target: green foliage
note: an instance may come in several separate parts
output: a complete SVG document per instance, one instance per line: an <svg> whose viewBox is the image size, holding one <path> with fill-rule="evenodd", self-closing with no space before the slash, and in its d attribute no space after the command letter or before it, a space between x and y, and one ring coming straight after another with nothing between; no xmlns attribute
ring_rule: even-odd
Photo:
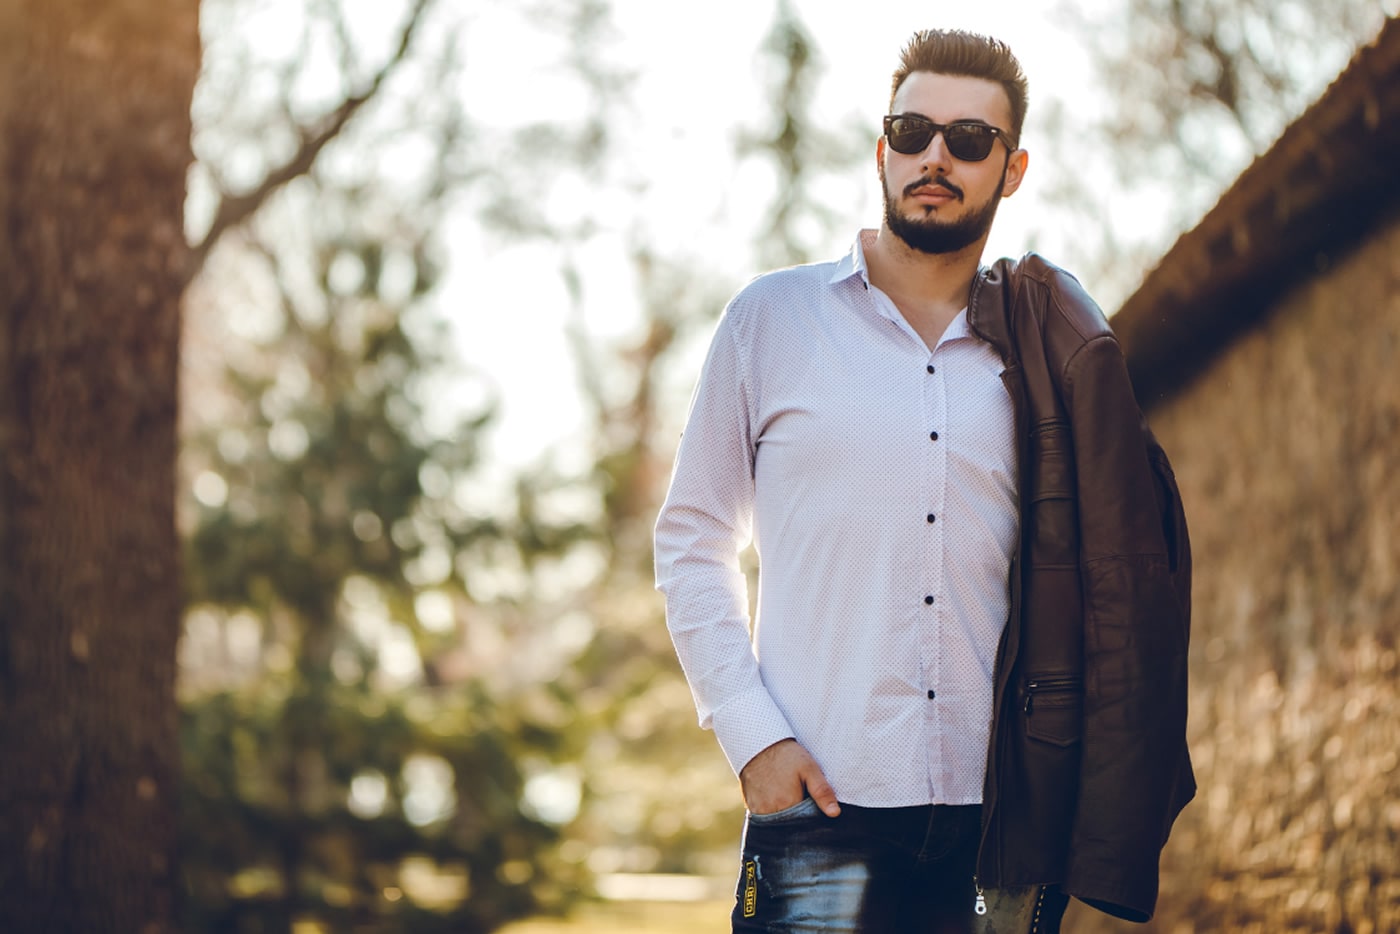
<svg viewBox="0 0 1400 934"><path fill-rule="evenodd" d="M575 651L553 632L575 591L576 568L597 565L600 509L557 510L561 485L576 501L597 496L593 488L533 470L508 478L481 468L479 443L494 411L490 392L447 353L453 339L433 310L441 269L439 234L451 211L474 204L482 228L553 240L559 232L526 212L511 171L538 177L526 158L490 161L480 151L492 143L467 116L460 93L460 13L435 0L411 0L388 46L374 18L342 4L310 2L253 10L236 1L204 0L206 66L195 104L197 167L192 176L191 227L207 227L196 253L205 268L187 302L184 473L188 617L183 648L184 859L189 930L286 931L299 921L338 931L488 931L526 913L562 907L588 887L580 849L559 846L582 782L584 709L566 667ZM606 26L606 5L591 2L549 21L569 30L570 66L596 88L601 109L614 89L588 38ZM550 123L576 144L561 160L591 166L608 140L600 108L576 130ZM505 146L561 166L559 146L530 146L526 127ZM264 42L255 21L279 21L292 42Z"/></svg>
<svg viewBox="0 0 1400 934"><path fill-rule="evenodd" d="M198 374L198 392L217 401L217 415L186 435L186 471L204 480L205 495L188 509L187 582L193 625L187 633L183 741L186 778L183 862L192 930L279 931L302 919L340 930L487 931L531 912L565 903L584 884L578 866L557 858L560 827L537 816L525 788L531 776L571 757L571 699L540 673L538 657L513 658L497 649L510 634L528 636L534 618L507 603L473 597L483 573L512 578L516 591L529 591L536 563L571 548L584 530L539 516L531 497L481 496L476 443L492 412L471 393L444 428L445 393L464 381L450 369L446 338L423 302L436 276L431 212L404 218L374 189L315 172L267 206L239 267L277 299L222 337L223 372Z"/></svg>
<svg viewBox="0 0 1400 934"><path fill-rule="evenodd" d="M558 830L521 814L522 778L513 761L515 737L531 731L501 715L478 691L386 697L367 683L314 685L269 676L241 690L212 693L187 704L181 721L185 771L183 859L189 897L189 930L274 930L294 902L293 916L313 918L335 930L487 931L540 907L541 887L560 886L569 870L546 856ZM455 800L449 814L425 814L412 782L415 761L446 763Z"/></svg>

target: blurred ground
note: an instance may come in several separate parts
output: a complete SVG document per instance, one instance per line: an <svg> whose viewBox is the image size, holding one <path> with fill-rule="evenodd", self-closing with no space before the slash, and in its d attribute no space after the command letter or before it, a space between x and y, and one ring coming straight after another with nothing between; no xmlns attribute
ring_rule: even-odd
<svg viewBox="0 0 1400 934"><path fill-rule="evenodd" d="M501 930L498 934L634 934L721 934L729 929L728 918L733 899L698 902L657 902L653 901L592 903L582 906L568 919L536 919L513 924Z"/></svg>

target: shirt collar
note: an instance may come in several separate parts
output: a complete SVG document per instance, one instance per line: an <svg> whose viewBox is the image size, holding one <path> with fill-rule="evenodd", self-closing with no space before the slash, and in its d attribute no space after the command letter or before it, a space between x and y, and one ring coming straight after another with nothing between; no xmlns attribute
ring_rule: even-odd
<svg viewBox="0 0 1400 934"><path fill-rule="evenodd" d="M873 244L877 232L872 229L861 229L855 238L851 248L835 265L829 284L834 285L858 275L867 289L870 285L865 254L865 249ZM940 345L948 341L973 336L969 322L968 309L966 305L949 324L937 343Z"/></svg>
<svg viewBox="0 0 1400 934"><path fill-rule="evenodd" d="M865 256L865 248L873 243L877 232L872 229L862 229L857 234L851 248L835 265L829 284L834 285L858 275L865 286L869 287L868 268Z"/></svg>
<svg viewBox="0 0 1400 934"><path fill-rule="evenodd" d="M965 305L949 323L938 341L938 346L950 341L973 336L969 326L968 315L968 309Z"/></svg>

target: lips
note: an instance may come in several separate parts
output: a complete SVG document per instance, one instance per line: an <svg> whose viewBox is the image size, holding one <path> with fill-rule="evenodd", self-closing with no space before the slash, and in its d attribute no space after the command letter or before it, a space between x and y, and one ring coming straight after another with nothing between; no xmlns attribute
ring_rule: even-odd
<svg viewBox="0 0 1400 934"><path fill-rule="evenodd" d="M904 189L907 197L934 202L963 201L963 193L955 186L944 181L934 181L926 177L917 181Z"/></svg>
<svg viewBox="0 0 1400 934"><path fill-rule="evenodd" d="M953 201L958 200L956 194L949 190L940 186L935 187L924 187L917 189L911 193L912 197L920 199L946 201Z"/></svg>
<svg viewBox="0 0 1400 934"><path fill-rule="evenodd" d="M939 184L934 185L925 185L915 188L910 192L911 196L918 198L930 198L942 200L961 200L961 194L950 187Z"/></svg>

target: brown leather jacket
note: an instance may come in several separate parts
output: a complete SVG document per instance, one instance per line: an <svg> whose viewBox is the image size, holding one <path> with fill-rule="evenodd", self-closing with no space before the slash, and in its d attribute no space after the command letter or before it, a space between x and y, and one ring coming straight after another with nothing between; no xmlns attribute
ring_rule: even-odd
<svg viewBox="0 0 1400 934"><path fill-rule="evenodd" d="M977 880L984 888L1050 883L1110 914L1142 922L1152 916L1158 892L1158 861L1174 818L1196 792L1185 739L1191 553L1172 469L1140 413L1119 345L1102 313L1073 277L1032 253L1019 261L1003 260L981 271L970 292L971 328L999 351L1007 367L1003 378L1015 404L1021 482L1021 540L1012 566L1010 617L999 652Z"/></svg>

